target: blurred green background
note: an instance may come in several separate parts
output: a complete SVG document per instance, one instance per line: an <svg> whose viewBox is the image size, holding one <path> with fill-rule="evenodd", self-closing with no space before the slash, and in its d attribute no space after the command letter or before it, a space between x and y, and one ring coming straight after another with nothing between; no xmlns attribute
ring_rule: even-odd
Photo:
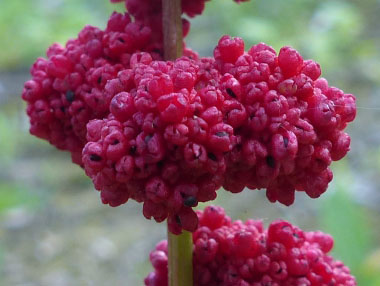
<svg viewBox="0 0 380 286"><path fill-rule="evenodd" d="M90 181L79 167L73 165L68 154L56 151L52 146L28 134L28 120L24 113L25 105L20 98L23 82L28 79L29 66L55 41L62 43L75 36L86 23L103 27L113 9L123 11L123 5L112 5L105 0L0 0L0 285L54 286L69 285L142 285L142 279L151 270L148 261L148 253L166 234L165 225L145 220L141 213L142 206L132 202L115 209L101 205L98 193L94 191ZM319 0L258 0L238 5L229 0L214 1L207 4L204 15L193 20L191 32L187 39L188 46L198 51L203 56L209 56L220 37L226 33L244 38L247 46L263 41L278 49L285 44L299 49L304 58L312 58L320 63L329 82L357 96L358 112L356 121L348 127L352 140L352 150L343 161L333 164L334 180L327 193L317 200L312 200L302 193L297 195L296 203L289 208L267 202L263 191L246 191L236 196L220 190L216 203L222 205L233 218L263 218L266 224L278 217L287 219L307 230L321 230L332 234L335 238L334 256L349 265L360 286L380 286L380 280L380 76L380 0L327 1Z"/></svg>

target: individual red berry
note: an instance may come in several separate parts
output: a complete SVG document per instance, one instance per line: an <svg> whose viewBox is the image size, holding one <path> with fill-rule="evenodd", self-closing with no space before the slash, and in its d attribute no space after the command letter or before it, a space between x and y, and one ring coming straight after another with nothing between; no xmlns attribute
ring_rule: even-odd
<svg viewBox="0 0 380 286"><path fill-rule="evenodd" d="M253 132L257 132L262 131L268 126L269 121L269 117L264 107L262 107L259 105L253 106L255 107L248 106L247 110L248 112L248 122L247 127L253 131ZM270 107L272 103L268 103L268 107ZM276 107L275 103L272 105Z"/></svg>
<svg viewBox="0 0 380 286"><path fill-rule="evenodd" d="M218 250L218 244L213 238L207 240L199 239L197 240L194 246L195 248L195 253L197 256L196 258L199 263L204 264L212 262L214 260Z"/></svg>
<svg viewBox="0 0 380 286"><path fill-rule="evenodd" d="M42 93L42 89L40 85L37 81L32 80L28 80L24 85L24 88L22 96L23 99L27 101L31 101L32 102L37 100L41 97Z"/></svg>
<svg viewBox="0 0 380 286"><path fill-rule="evenodd" d="M160 74L162 75L156 76L152 79L154 80L150 80L148 86L148 90L151 95L156 99L161 96L163 95L172 93L174 89L172 80L169 75L165 74Z"/></svg>
<svg viewBox="0 0 380 286"><path fill-rule="evenodd" d="M157 101L158 110L163 121L173 123L177 123L181 122L189 107L188 99L186 94L180 93L173 93L161 96Z"/></svg>
<svg viewBox="0 0 380 286"><path fill-rule="evenodd" d="M279 66L286 77L289 77L298 74L301 70L303 66L303 59L301 55L294 49L290 47L283 47L280 51L278 57L278 62Z"/></svg>
<svg viewBox="0 0 380 286"><path fill-rule="evenodd" d="M68 58L63 55L58 54L51 57L47 67L47 72L50 76L60 78L64 78L70 71L72 67L72 63L70 62Z"/></svg>
<svg viewBox="0 0 380 286"><path fill-rule="evenodd" d="M253 257L258 252L258 248L257 243L255 239L255 235L257 235L246 231L240 231L242 232L235 233L233 240L234 247L233 251L237 257Z"/></svg>
<svg viewBox="0 0 380 286"><path fill-rule="evenodd" d="M212 230L219 228L225 223L226 223L225 219L226 215L224 209L218 206L210 206L205 209L202 216L201 215L200 224L206 226Z"/></svg>
<svg viewBox="0 0 380 286"><path fill-rule="evenodd" d="M316 243L317 243L323 252L326 253L330 252L332 250L334 243L334 242L333 238L329 235L319 231L315 231L317 232L311 232L307 233L306 239L311 242Z"/></svg>
<svg viewBox="0 0 380 286"><path fill-rule="evenodd" d="M223 96L221 91L215 87L210 85L209 85L197 92L202 102L205 106L210 107L214 106L219 109L220 109L224 101L224 96Z"/></svg>
<svg viewBox="0 0 380 286"><path fill-rule="evenodd" d="M221 122L223 118L223 115L220 109L219 109L215 106L213 106L206 109L200 114L200 118L201 118L210 126L212 126Z"/></svg>
<svg viewBox="0 0 380 286"><path fill-rule="evenodd" d="M160 203L164 201L168 198L169 194L169 189L165 182L166 181L164 181L158 177L154 178L152 178L147 184L145 188L146 190L147 198L153 202L156 203Z"/></svg>
<svg viewBox="0 0 380 286"><path fill-rule="evenodd" d="M298 151L298 141L296 136L293 132L290 131L274 134L271 139L271 145L270 149L272 154L275 159L280 160L287 158L289 158L292 160L295 158Z"/></svg>
<svg viewBox="0 0 380 286"><path fill-rule="evenodd" d="M215 50L214 53L214 57L223 61L223 62L230 63L235 63L238 58L244 53L244 41L240 38L232 38L228 35L224 35L219 41L218 45Z"/></svg>
<svg viewBox="0 0 380 286"><path fill-rule="evenodd" d="M221 123L219 123L210 128L209 139L209 143L211 147L212 145L214 149L218 151L223 152L231 151L233 146L232 147L233 142L232 140L234 129L233 131L233 127L227 124Z"/></svg>
<svg viewBox="0 0 380 286"><path fill-rule="evenodd" d="M237 79L232 76L233 75L226 73L221 79L221 85L220 87L222 91L225 98L231 100L235 99L241 101L242 95L242 89L241 85Z"/></svg>
<svg viewBox="0 0 380 286"><path fill-rule="evenodd" d="M110 104L110 111L115 117L117 119L123 122L131 118L132 116L136 111L133 100L133 96L126 92L122 92L113 97Z"/></svg>
<svg viewBox="0 0 380 286"><path fill-rule="evenodd" d="M226 100L223 105L222 110L224 114L224 121L228 124L234 128L236 128L240 127L245 123L247 118L247 114L245 108L239 101L235 100Z"/></svg>
<svg viewBox="0 0 380 286"><path fill-rule="evenodd" d="M125 26L131 22L131 19L129 15L127 14L123 14L125 15L115 12L113 12L108 21L107 26L107 31L114 31L123 32L125 28ZM113 0L113 2L115 2L117 1ZM120 1L119 1L117 2L122 2Z"/></svg>
<svg viewBox="0 0 380 286"><path fill-rule="evenodd" d="M166 253L163 251L158 250L156 251L151 253L150 256L150 261L152 262L152 266L159 271L159 272L164 273L168 271L167 266L168 262L167 253Z"/></svg>
<svg viewBox="0 0 380 286"><path fill-rule="evenodd" d="M348 134L343 132L338 132L338 134L334 135L333 140L332 138L333 147L330 153L331 154L331 158L334 162L335 161L342 159L347 153L350 149L350 142L351 140Z"/></svg>
<svg viewBox="0 0 380 286"><path fill-rule="evenodd" d="M105 161L103 153L103 149L101 145L97 143L94 143L86 145L86 147L83 151L83 159L86 163L86 172L90 175L97 171L100 171L103 167L105 163Z"/></svg>
<svg viewBox="0 0 380 286"><path fill-rule="evenodd" d="M312 60L305 60L303 64L302 73L306 75L312 79L313 80L317 80L321 75L321 69L319 64Z"/></svg>
<svg viewBox="0 0 380 286"><path fill-rule="evenodd" d="M243 101L246 105L252 105L263 100L266 93L269 91L268 84L265 82L253 83L253 82L246 85L246 93L245 97Z"/></svg>
<svg viewBox="0 0 380 286"><path fill-rule="evenodd" d="M268 241L271 242L277 242L282 243L285 247L289 249L294 246L297 246L303 239L303 237L299 235L300 232L296 229L289 223L285 221L279 220L274 222L270 225L270 226L268 230Z"/></svg>

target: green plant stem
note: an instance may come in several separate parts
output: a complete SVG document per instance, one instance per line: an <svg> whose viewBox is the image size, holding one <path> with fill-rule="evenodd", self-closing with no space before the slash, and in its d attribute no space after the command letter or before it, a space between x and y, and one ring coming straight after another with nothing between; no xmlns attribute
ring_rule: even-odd
<svg viewBox="0 0 380 286"><path fill-rule="evenodd" d="M163 22L164 44L164 56L165 60L174 60L177 58L182 56L183 50L183 42L182 25L181 12L182 14L181 5L181 0L163 0L162 4L163 10Z"/></svg>
<svg viewBox="0 0 380 286"><path fill-rule="evenodd" d="M190 232L184 231L179 235L172 234L168 231L168 254L169 262L168 260L169 272L169 286L193 286L193 278L192 255L192 235Z"/></svg>
<svg viewBox="0 0 380 286"><path fill-rule="evenodd" d="M192 234L188 232L184 231L179 235L173 235L168 229L168 254L169 286L193 286L192 248ZM183 37L182 33L181 6L181 0L163 0L163 21L164 43L164 56L165 60L174 60L182 55L183 51Z"/></svg>
<svg viewBox="0 0 380 286"><path fill-rule="evenodd" d="M179 235L172 234L168 229L168 242L169 260L168 264L169 268L169 286L193 286L193 242L191 232L184 231ZM183 50L182 39L181 0L162 0L163 19L164 43L164 54L165 60L174 60L182 55Z"/></svg>

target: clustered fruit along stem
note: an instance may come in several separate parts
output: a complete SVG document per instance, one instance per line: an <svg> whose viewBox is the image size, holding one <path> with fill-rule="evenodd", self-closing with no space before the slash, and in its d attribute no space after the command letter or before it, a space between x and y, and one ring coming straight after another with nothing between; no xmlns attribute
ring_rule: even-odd
<svg viewBox="0 0 380 286"><path fill-rule="evenodd" d="M193 286L193 264L192 257L193 253L192 248L192 233L185 231L178 235L173 234L168 230L168 264L169 286ZM182 19L181 21L181 0L163 0L163 19L164 45L164 56L165 60L174 60L182 56L183 50Z"/></svg>
<svg viewBox="0 0 380 286"><path fill-rule="evenodd" d="M194 286L347 286L356 286L355 278L351 275L349 269L341 261L333 259L329 253L333 247L334 242L331 236L319 231L305 231L281 219L272 221L266 229L262 220L249 219L245 221L231 219L220 206L207 206L203 211L196 211L199 219L198 229L193 232L193 244ZM160 241L150 255L150 260L154 269L145 279L145 286L167 286L168 245L167 241Z"/></svg>
<svg viewBox="0 0 380 286"><path fill-rule="evenodd" d="M295 200L295 190L304 192L312 198L317 198L325 191L332 178L331 163L344 157L349 149L350 137L343 129L355 118L355 97L329 85L326 79L320 78L321 70L317 62L303 59L297 51L289 47L283 47L278 54L272 47L262 43L252 46L246 53L243 39L225 35L219 41L211 58L201 58L187 47L183 49L184 56L173 61L163 61L162 0L126 0L129 13L112 13L105 30L86 25L77 38L69 40L64 47L54 43L47 51L47 59L38 58L31 68L32 79L26 82L22 97L28 102L27 113L30 118L30 133L48 141L60 149L70 151L74 162L82 166L100 194L103 203L116 208L131 199L144 203L143 213L146 218L161 222L168 218L171 232L178 234L183 230L195 231L198 219L193 209L197 203L214 200L220 187L235 194L247 189L266 189L268 201L291 205ZM195 14L192 4L198 7L197 14L201 14L202 0L182 0L182 11L190 17ZM184 18L183 35L187 35L186 22Z"/></svg>
<svg viewBox="0 0 380 286"><path fill-rule="evenodd" d="M60 149L70 151L74 162L82 166L101 194L102 202L116 208L131 199L144 203L143 213L146 218L161 222L168 218L169 240L158 244L150 259L155 270L144 281L146 286L168 286L168 258L172 275L170 285L190 285L209 286L262 286L266 285L287 286L356 285L355 280L341 263L324 254L328 251L331 240L322 235L307 237L288 255L282 251L286 245L292 247L294 235L290 225L284 225L283 231L272 235L248 220L243 227L239 221L233 222L217 207L211 207L203 213L192 209L200 202L213 201L220 187L233 193L241 192L245 187L252 189L266 189L268 201L289 205L293 203L295 190L304 191L312 198L320 197L333 177L329 165L345 156L349 149L350 136L342 131L356 116L355 97L329 85L322 75L318 63L304 59L297 51L289 47L283 47L278 55L273 48L263 43L255 45L245 52L243 39L223 35L214 51L214 58L199 58L197 54L181 45L190 23L183 18L183 37L178 16L181 12L191 17L201 14L206 0L182 0L181 4L173 0L111 0L111 2L125 2L129 12L124 14L112 13L105 30L87 25L80 33L77 39L69 40L64 48L56 43L47 50L47 59L39 58L31 68L32 80L25 83L22 97L27 102L32 134L48 141ZM244 250L257 244L264 246L266 236L269 240L268 247L260 247L258 253ZM280 239L281 243L273 245L270 237ZM193 265L194 277L190 274ZM185 230L191 231L179 236Z"/></svg>

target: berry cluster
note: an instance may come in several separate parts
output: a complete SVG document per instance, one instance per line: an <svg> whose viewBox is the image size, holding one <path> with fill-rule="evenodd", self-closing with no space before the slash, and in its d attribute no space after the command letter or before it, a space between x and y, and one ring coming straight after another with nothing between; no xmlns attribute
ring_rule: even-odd
<svg viewBox="0 0 380 286"><path fill-rule="evenodd" d="M83 150L83 161L86 172L93 180L96 189L100 190L103 203L116 206L126 202L130 198L144 203L143 210L145 217L154 219L159 222L169 217L169 224L173 233L180 233L182 228L193 232L197 226L197 217L191 208L201 202L215 199L217 189L221 187L227 163L223 152L229 152L236 143L233 127L223 120L223 116L231 105L217 88L209 84L204 68L209 65L209 61L197 61L184 57L173 62L153 61L149 53L135 53L131 59L131 68L119 72L118 77L108 82L103 97L112 98L110 105L110 114L106 119L90 121L87 127L87 138L88 142Z"/></svg>
<svg viewBox="0 0 380 286"><path fill-rule="evenodd" d="M144 216L160 222L168 217L170 229L173 233L180 233L182 228L193 232L197 225L197 218L192 208L201 202L215 199L217 190L222 186L233 193L241 192L245 187L252 189L267 188L267 198L272 202L278 201L286 205L294 203L295 190L304 191L312 198L319 197L326 189L333 175L329 167L331 161L340 159L349 151L350 137L342 131L355 116L356 110L354 97L328 85L326 80L319 77L321 73L318 63L308 60L304 61L297 51L288 47L282 48L278 55L271 47L261 43L244 52L244 41L224 35L215 49L214 58L192 59L184 57L172 62L154 61L148 53L133 53L130 62L131 68L120 71L117 78L108 81L102 96L111 99L110 114L106 119L92 121L88 124L87 137L88 142L83 151L83 162L87 173L93 180L96 189L100 190L103 202L116 207L131 198L144 203L143 210Z"/></svg>
<svg viewBox="0 0 380 286"><path fill-rule="evenodd" d="M261 221L254 220L240 221L233 221L226 215L221 207L210 206L203 211L196 211L199 218L199 227L193 234L193 244L194 286L200 286L204 285L211 286L316 286L326 285L337 286L357 286L355 279L350 273L349 269L340 261L336 261L328 254L334 245L332 237L321 232L305 232L288 222L281 220L273 221L267 230L264 229ZM145 278L145 286L168 286L168 257L167 242L162 240L150 254L150 260L155 270Z"/></svg>
<svg viewBox="0 0 380 286"><path fill-rule="evenodd" d="M76 39L68 41L65 48L55 44L47 51L48 59L38 59L31 69L33 79L25 83L22 98L28 102L27 112L30 117L31 133L47 140L60 149L71 151L74 162L83 165L100 193L103 202L112 206L123 204L130 198L144 203L143 211L145 216L160 221L168 218L171 231L178 234L183 229L193 231L197 226L197 217L192 208L199 203L215 199L217 190L222 186L233 193L241 192L245 187L252 189L266 188L268 199L272 202L278 201L286 205L293 204L295 191L304 191L312 198L320 197L333 177L329 166L332 161L342 159L349 149L350 138L343 130L356 114L355 97L329 85L322 77L319 65L312 60L304 60L297 51L289 47L282 48L278 54L269 46L261 43L244 52L244 42L241 38L222 37L214 51L214 58L199 58L191 51L185 50L185 57L172 62L162 62L162 34L154 29L154 18L146 15L161 11L161 1L137 1L129 0L125 2L136 21L131 20L129 14L112 14L104 31L87 25ZM184 12L194 16L195 12L188 7L202 3L183 1Z"/></svg>
<svg viewBox="0 0 380 286"><path fill-rule="evenodd" d="M145 51L150 53L153 58L160 59L162 54L161 44L153 41L150 27L145 26L139 21L131 21L129 14L113 13L109 19L107 27L104 31L92 26L87 26L79 33L78 38L67 41L65 48L56 43L50 47L47 52L48 59L40 58L35 62L31 69L32 79L25 83L22 98L28 103L27 112L30 118L30 131L33 135L47 140L59 149L71 151L74 163L81 164L81 153L86 141L86 125L90 119L103 118L109 113L109 104L110 98L103 97L103 92L108 80L116 77L119 71L130 67L131 54L138 51Z"/></svg>
<svg viewBox="0 0 380 286"><path fill-rule="evenodd" d="M232 125L238 144L234 145L229 155L227 172L223 187L232 192L241 192L245 186L251 189L267 188L267 198L272 202L278 201L286 205L293 204L295 190L304 191L312 198L317 198L325 191L332 178L332 173L329 167L332 161L341 160L349 150L350 138L343 130L356 116L356 108L355 97L329 85L325 78L320 78L321 70L319 64L311 60L304 60L297 51L289 47L283 47L277 55L273 48L262 43L252 46L246 54L244 50L244 43L242 39L223 36L214 52L217 68L222 77L219 88L223 94L227 94L239 102L239 109L242 120Z"/></svg>
<svg viewBox="0 0 380 286"><path fill-rule="evenodd" d="M194 285L272 286L355 286L356 282L344 265L327 255L333 245L333 238L320 232L305 232L285 221L275 221L265 231L260 221L232 222L220 207L207 207L204 212L194 212L193 207L216 198L216 192L221 186L233 193L241 192L245 187L252 189L265 188L268 200L289 205L294 202L295 191L304 191L312 198L320 197L332 179L331 162L342 159L349 150L350 138L343 130L356 117L355 97L329 85L316 62L303 59L297 51L289 47L282 48L278 55L272 47L262 43L255 45L245 52L243 39L223 36L214 51L214 58L200 58L192 50L184 49L184 57L171 61L162 61L163 49L162 0L111 0L111 2L125 2L130 14L112 14L104 31L87 25L79 34L78 38L68 41L65 47L55 44L47 50L47 59L39 58L31 68L32 79L25 83L22 97L27 102L32 134L47 140L60 149L70 151L74 162L82 166L100 192L103 203L116 206L126 203L130 198L143 203L143 215L149 219L153 218L158 222L168 219L169 230L177 235L184 229L193 232L194 252ZM147 286L167 286L167 243L162 241L150 257L155 270L144 280ZM182 13L192 17L202 13L206 0L182 0ZM191 24L183 19L183 36L188 33Z"/></svg>

